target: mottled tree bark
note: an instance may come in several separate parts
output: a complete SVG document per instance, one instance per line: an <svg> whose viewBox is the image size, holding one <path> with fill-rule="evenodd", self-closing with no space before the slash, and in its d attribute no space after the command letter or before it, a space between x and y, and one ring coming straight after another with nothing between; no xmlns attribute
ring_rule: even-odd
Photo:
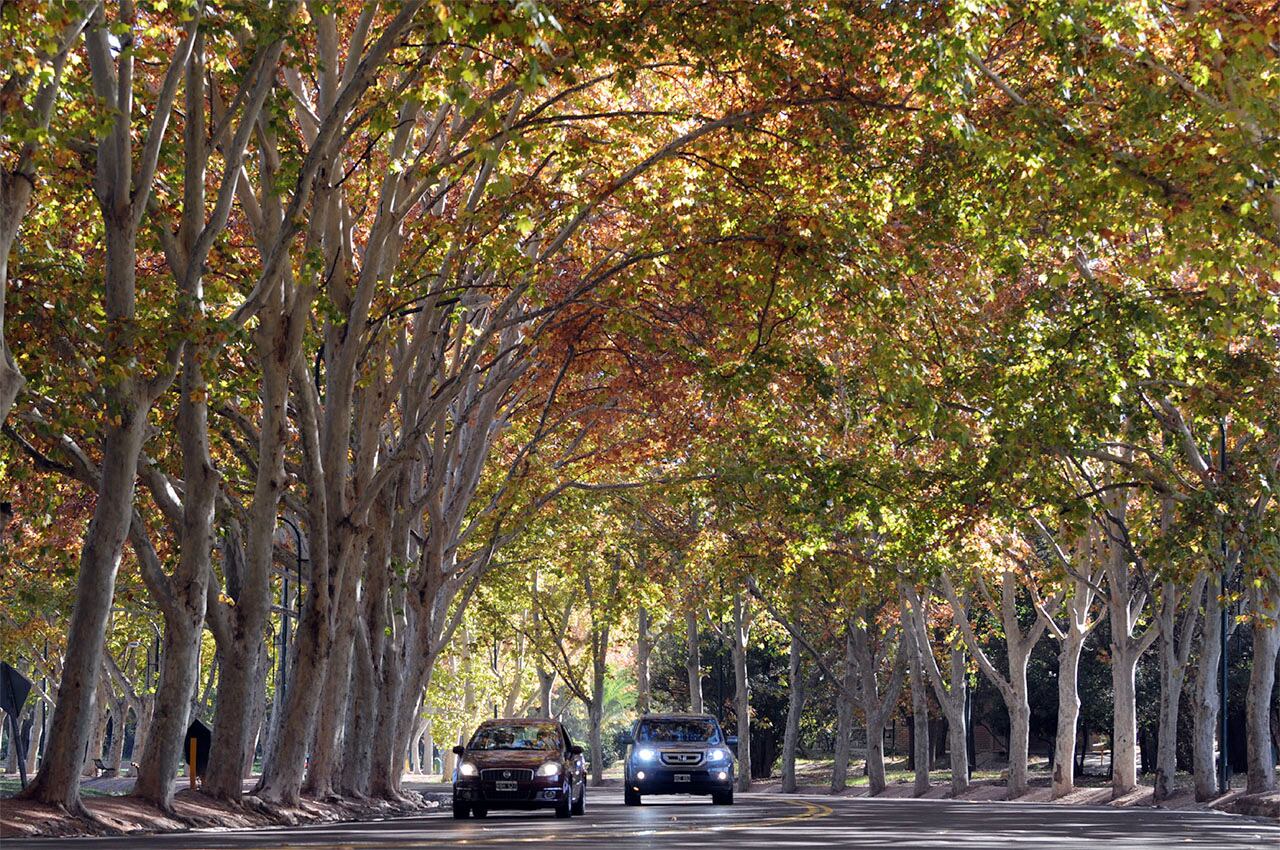
<svg viewBox="0 0 1280 850"><path fill-rule="evenodd" d="M691 606L686 612L686 673L688 685L690 713L699 714L704 712L704 708L701 678L701 666L699 640L699 612Z"/></svg>
<svg viewBox="0 0 1280 850"><path fill-rule="evenodd" d="M836 695L837 723L834 747L834 762L830 790L834 794L843 792L847 786L848 770L851 753L851 738L853 725L854 703L857 681L852 631L846 629L844 659L839 674L842 679L842 687L837 688Z"/></svg>
<svg viewBox="0 0 1280 850"><path fill-rule="evenodd" d="M796 762L799 743L800 722L805 703L806 691L803 670L803 649L800 642L793 636L790 643L788 663L788 709L785 724L781 766L781 792L786 793L794 793L797 789Z"/></svg>

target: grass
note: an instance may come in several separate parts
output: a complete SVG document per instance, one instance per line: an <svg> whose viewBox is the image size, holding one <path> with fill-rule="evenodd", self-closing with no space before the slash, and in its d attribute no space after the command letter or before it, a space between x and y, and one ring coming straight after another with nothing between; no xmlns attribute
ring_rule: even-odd
<svg viewBox="0 0 1280 850"><path fill-rule="evenodd" d="M797 774L802 784L828 785L834 762L830 758L804 759L797 759ZM906 758L886 757L886 783L912 783L915 773L907 768ZM850 762L846 783L846 787L867 787L870 781L864 773L865 762L856 760ZM1110 778L1106 773L1091 772L1075 775L1075 787L1105 787L1110 785ZM1047 758L1033 758L1029 760L1028 775L1031 780L1051 781L1051 772ZM1006 765L999 764L973 770L972 779L998 781L1006 778ZM930 771L931 783L950 783L950 769L942 765ZM1189 786L1193 780L1190 773L1178 772L1175 782L1180 786ZM1154 785L1154 774L1140 774L1139 785ZM1244 776L1237 774L1233 777L1233 786L1243 787Z"/></svg>
<svg viewBox="0 0 1280 850"><path fill-rule="evenodd" d="M22 790L20 776L0 775L0 797L13 797ZM112 792L81 784L81 797L105 797L122 796L127 792ZM34 777L28 777L29 781Z"/></svg>

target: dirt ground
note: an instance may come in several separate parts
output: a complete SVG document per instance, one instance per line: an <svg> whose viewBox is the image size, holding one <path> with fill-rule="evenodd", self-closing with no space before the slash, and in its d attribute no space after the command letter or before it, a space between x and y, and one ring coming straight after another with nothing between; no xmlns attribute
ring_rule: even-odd
<svg viewBox="0 0 1280 850"><path fill-rule="evenodd" d="M0 838L87 835L121 835L208 829L227 829L322 822L338 822L374 819L439 807L442 795L437 792L406 791L404 802L303 799L297 807L269 807L248 796L244 805L238 807L213 799L200 791L184 789L176 793L172 814L167 814L142 799L126 794L107 794L82 797L92 821L87 821L58 808L10 798L0 800Z"/></svg>

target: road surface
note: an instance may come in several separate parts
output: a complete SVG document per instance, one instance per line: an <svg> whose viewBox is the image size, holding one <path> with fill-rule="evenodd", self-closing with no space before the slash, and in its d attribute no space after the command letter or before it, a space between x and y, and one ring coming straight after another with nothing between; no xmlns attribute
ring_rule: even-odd
<svg viewBox="0 0 1280 850"><path fill-rule="evenodd" d="M924 800L806 797L785 797L775 794L741 795L733 807L714 807L697 798L652 798L636 809L623 806L617 789L607 788L588 798L587 815L566 821L556 819L551 812L495 812L483 820L454 821L448 811L362 823L218 832L199 831L168 835L86 839L4 840L3 850L273 850L288 848L315 850L439 850L474 847L493 848L577 847L616 850L639 848L802 850L808 848L975 850L981 848L1036 850L1159 848L1280 848L1280 824L1214 813L1027 804L980 803Z"/></svg>

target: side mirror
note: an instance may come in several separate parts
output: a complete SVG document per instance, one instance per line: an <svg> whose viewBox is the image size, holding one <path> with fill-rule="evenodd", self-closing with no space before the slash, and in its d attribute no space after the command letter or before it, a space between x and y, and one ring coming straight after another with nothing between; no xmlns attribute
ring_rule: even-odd
<svg viewBox="0 0 1280 850"><path fill-rule="evenodd" d="M452 748L452 752L460 756L465 755L465 747L461 745L457 745Z"/></svg>
<svg viewBox="0 0 1280 850"><path fill-rule="evenodd" d="M737 736L726 736L725 741L727 747L731 748L735 748L738 746L739 740Z"/></svg>
<svg viewBox="0 0 1280 850"><path fill-rule="evenodd" d="M582 746L578 745L572 745L569 749L570 754L575 756L579 756L583 754L584 750Z"/></svg>
<svg viewBox="0 0 1280 850"><path fill-rule="evenodd" d="M634 745L635 741L634 736L630 734L623 734L618 737L618 741L624 746Z"/></svg>

